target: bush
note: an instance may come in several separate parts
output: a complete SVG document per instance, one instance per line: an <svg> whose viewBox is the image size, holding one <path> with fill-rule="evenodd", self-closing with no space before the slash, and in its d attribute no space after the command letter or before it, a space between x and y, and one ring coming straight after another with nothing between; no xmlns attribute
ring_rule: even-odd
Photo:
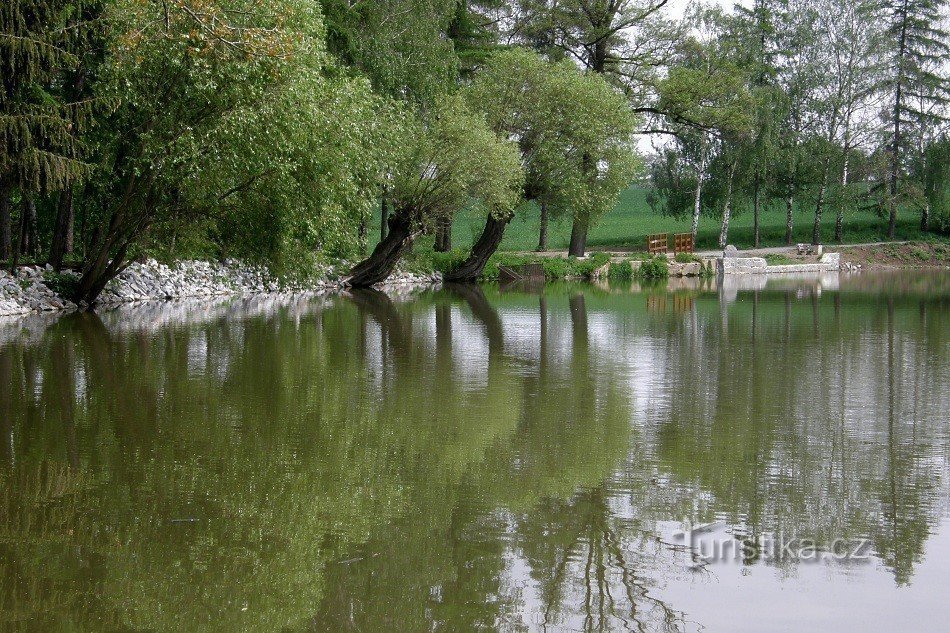
<svg viewBox="0 0 950 633"><path fill-rule="evenodd" d="M65 273L59 273L51 271L46 271L43 276L44 285L64 299L72 299L76 294L79 278L73 275Z"/></svg>
<svg viewBox="0 0 950 633"><path fill-rule="evenodd" d="M608 275L610 279L619 280L629 280L633 278L634 274L633 268L630 261L623 261L623 262L611 264Z"/></svg>
<svg viewBox="0 0 950 633"><path fill-rule="evenodd" d="M448 252L431 252L431 270L428 272L437 271L443 274L447 274L456 268L464 262L468 256L468 252L464 249L454 249Z"/></svg>
<svg viewBox="0 0 950 633"><path fill-rule="evenodd" d="M494 281L498 279L498 266L504 266L513 267L528 264L541 264L546 280L559 280L573 278L590 278L596 270L609 263L610 257L605 253L596 253L583 260L572 257L568 258L528 256L515 255L503 253L495 253L489 260L482 274L481 279L487 281Z"/></svg>
<svg viewBox="0 0 950 633"><path fill-rule="evenodd" d="M678 263L692 263L701 261L698 257L691 253L682 252L675 255L675 261Z"/></svg>
<svg viewBox="0 0 950 633"><path fill-rule="evenodd" d="M669 275L669 266L668 259L664 256L656 256L645 261L640 267L637 272L637 276L642 279L666 279Z"/></svg>

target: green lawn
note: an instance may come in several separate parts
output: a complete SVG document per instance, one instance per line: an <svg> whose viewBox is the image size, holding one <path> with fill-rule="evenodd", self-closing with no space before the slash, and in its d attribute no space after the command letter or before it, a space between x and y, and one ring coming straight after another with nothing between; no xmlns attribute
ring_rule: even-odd
<svg viewBox="0 0 950 633"><path fill-rule="evenodd" d="M645 250L645 236L654 233L681 233L690 231L690 218L677 220L654 213L646 202L644 189L632 185L622 195L616 207L602 218L590 232L588 250L621 249ZM527 251L537 247L540 216L536 206L531 205L516 217L508 227L500 250ZM886 241L886 220L869 211L848 214L844 220L844 239L846 243ZM784 245L785 223L784 205L763 211L760 226L763 247ZM483 219L463 212L457 216L453 225L453 248L465 248L472 243L483 227ZM732 219L728 241L740 248L752 247L752 211L742 210ZM719 218L705 217L701 219L697 249L717 249L720 222ZM795 211L794 242L812 242L813 207L808 206ZM896 240L912 240L924 237L919 228L919 216L909 212L898 220ZM549 244L552 249L567 249L572 226L566 220L551 225ZM831 244L834 233L835 209L826 209L823 220L823 241ZM370 229L370 248L378 241L379 219L377 214Z"/></svg>

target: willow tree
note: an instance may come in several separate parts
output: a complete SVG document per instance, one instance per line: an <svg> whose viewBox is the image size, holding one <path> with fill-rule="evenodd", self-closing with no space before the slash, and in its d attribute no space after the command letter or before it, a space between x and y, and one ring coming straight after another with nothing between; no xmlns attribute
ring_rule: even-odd
<svg viewBox="0 0 950 633"><path fill-rule="evenodd" d="M405 149L395 162L392 172L391 196L393 211L389 218L386 238L380 241L370 256L355 266L345 280L350 286L365 287L384 281L392 272L403 255L408 252L419 235L432 231L440 220L459 209L471 207L486 214L492 222L506 222L519 198L524 181L516 146L493 133L482 116L472 112L458 96L449 96L440 101L429 117L409 122L406 126Z"/></svg>
<svg viewBox="0 0 950 633"><path fill-rule="evenodd" d="M61 189L84 174L88 168L80 159L75 129L85 108L80 104L68 101L55 89L60 77L76 65L77 57L73 49L79 27L67 28L73 15L82 9L84 2L71 0L6 0L0 8L0 140L0 259L9 259L13 254L11 210L11 195L16 188L24 199L24 209L32 209L32 195ZM26 232L29 222L21 219L21 233Z"/></svg>
<svg viewBox="0 0 950 633"><path fill-rule="evenodd" d="M100 91L117 105L104 118L96 137L102 174L83 202L91 224L98 227L86 244L86 257L74 299L91 304L109 281L148 245L148 237L172 221L185 225L217 219L231 211L242 193L255 190L274 176L296 168L288 156L275 154L272 145L261 141L262 134L279 135L274 122L287 115L287 102L304 111L314 107L314 83L300 79L304 73L319 73L325 62L320 12L308 3L287 0L249 7L242 0L215 0L197 5L186 0L164 3L156 1L111 0L104 15L109 27L106 62L100 72ZM262 242L275 222L261 223Z"/></svg>
<svg viewBox="0 0 950 633"><path fill-rule="evenodd" d="M497 134L517 141L525 174L525 185L522 192L522 200L538 202L541 210L539 250L546 249L549 214L565 214L595 218L612 207L619 193L630 181L637 163L631 140L636 121L624 97L617 92L599 75L583 72L570 62L552 63L525 49L514 49L494 55L465 93L475 109L486 113L487 122ZM465 262L447 276L453 280L474 280L480 275L488 259L499 246L507 225L514 216L513 211L503 215L489 214L483 231Z"/></svg>

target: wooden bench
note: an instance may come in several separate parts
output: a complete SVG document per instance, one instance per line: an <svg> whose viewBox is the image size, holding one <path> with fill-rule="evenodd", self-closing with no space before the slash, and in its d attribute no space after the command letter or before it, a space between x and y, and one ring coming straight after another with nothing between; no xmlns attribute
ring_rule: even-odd
<svg viewBox="0 0 950 633"><path fill-rule="evenodd" d="M647 251L650 255L665 254L669 252L669 233L647 235ZM673 235L673 253L693 253L695 249L695 242L692 233L682 233Z"/></svg>
<svg viewBox="0 0 950 633"><path fill-rule="evenodd" d="M683 233L674 235L674 253L693 253L695 249L695 242L692 233Z"/></svg>
<svg viewBox="0 0 950 633"><path fill-rule="evenodd" d="M668 252L668 233L664 233L660 234L647 235L647 252L651 255L660 254L664 254Z"/></svg>

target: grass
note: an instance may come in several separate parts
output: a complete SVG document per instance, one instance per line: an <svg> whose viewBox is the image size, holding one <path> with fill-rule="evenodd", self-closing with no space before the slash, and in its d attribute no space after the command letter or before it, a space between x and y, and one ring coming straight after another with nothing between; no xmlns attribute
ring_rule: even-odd
<svg viewBox="0 0 950 633"><path fill-rule="evenodd" d="M768 265L787 265L791 264L800 263L794 260L783 254L774 253L770 253L763 256Z"/></svg>
<svg viewBox="0 0 950 633"><path fill-rule="evenodd" d="M690 231L691 218L676 219L655 214L646 201L646 191L635 184L623 192L616 207L608 213L591 229L588 245L590 251L617 249L643 251L646 235L657 233L684 233ZM500 251L532 251L537 247L540 215L536 205L526 205L508 227ZM887 241L885 220L871 211L848 213L844 222L844 242L849 243ZM777 204L760 214L761 246L784 246L785 224L784 204ZM483 218L467 213L460 213L453 222L453 245L462 249L472 244L483 228ZM729 242L740 248L751 248L753 243L751 210L739 208L730 225ZM812 205L803 205L794 212L793 242L810 243L812 239L813 209ZM717 249L720 222L718 218L702 217L696 247L701 250ZM898 217L896 240L926 239L919 229L919 216L909 211ZM565 219L551 224L549 242L551 249L566 249L570 238L571 223ZM834 233L835 209L825 209L822 227L823 241L831 244ZM370 248L374 246L379 234L379 219L377 214L370 228Z"/></svg>

